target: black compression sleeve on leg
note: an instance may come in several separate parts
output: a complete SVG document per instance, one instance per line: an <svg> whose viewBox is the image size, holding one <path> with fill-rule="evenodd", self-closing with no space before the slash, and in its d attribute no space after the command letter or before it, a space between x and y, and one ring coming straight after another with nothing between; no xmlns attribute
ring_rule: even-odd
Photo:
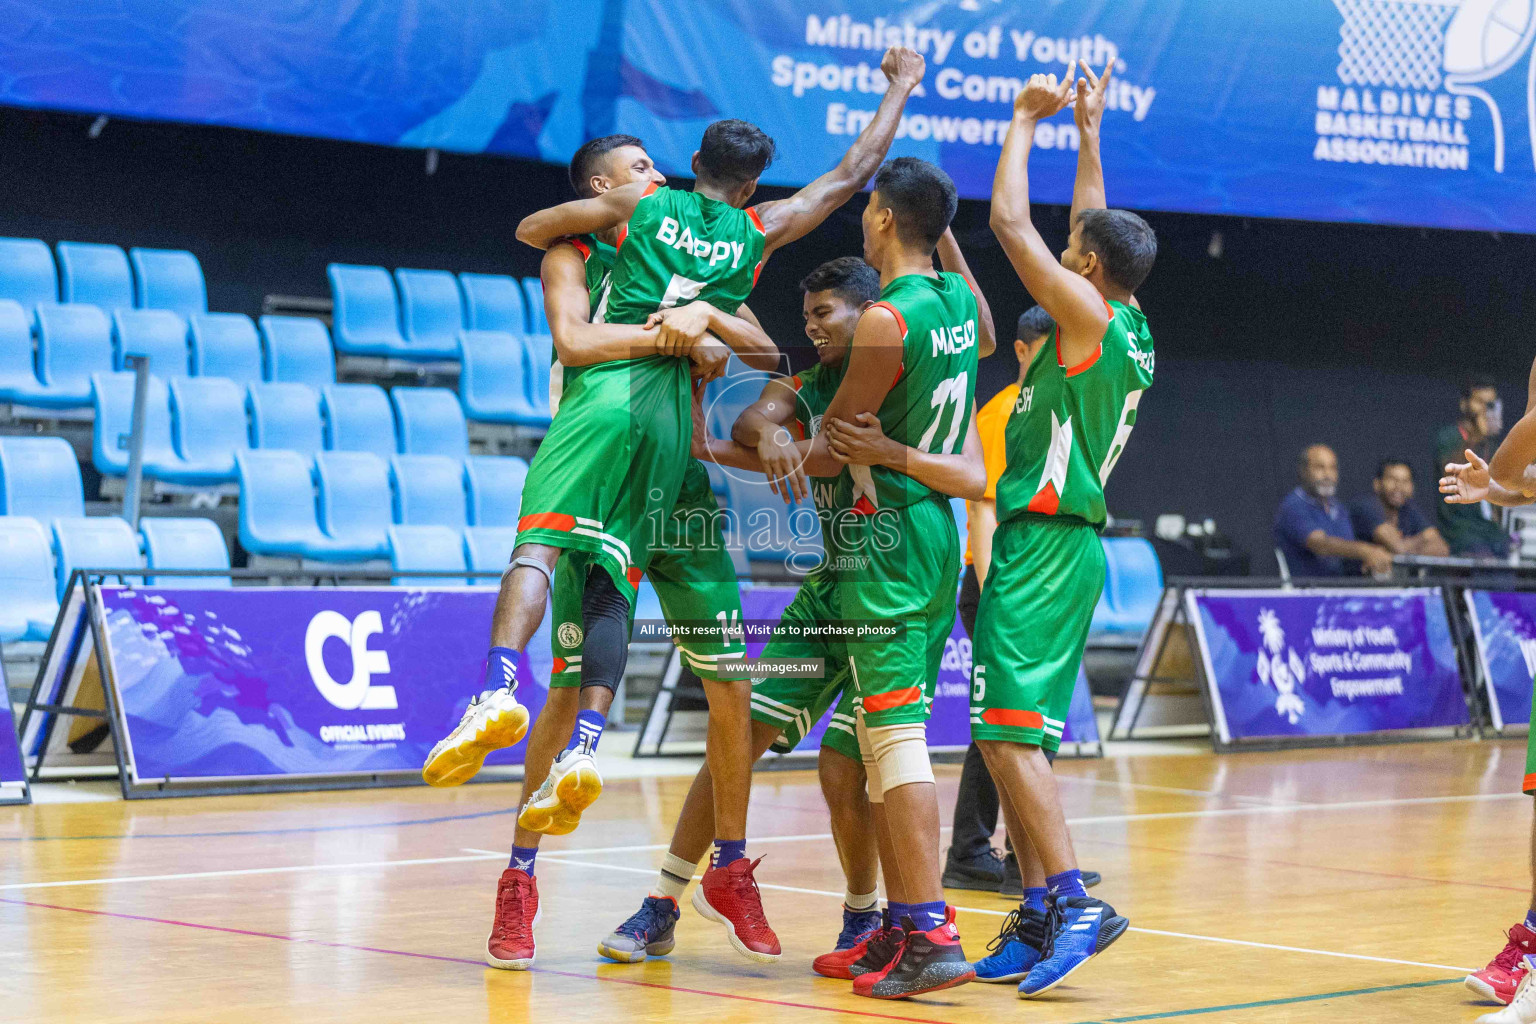
<svg viewBox="0 0 1536 1024"><path fill-rule="evenodd" d="M627 662L629 635L629 602L618 590L611 576L603 568L593 568L588 575L582 594L582 613L584 633L581 670L581 687L600 686L615 692L622 678Z"/></svg>

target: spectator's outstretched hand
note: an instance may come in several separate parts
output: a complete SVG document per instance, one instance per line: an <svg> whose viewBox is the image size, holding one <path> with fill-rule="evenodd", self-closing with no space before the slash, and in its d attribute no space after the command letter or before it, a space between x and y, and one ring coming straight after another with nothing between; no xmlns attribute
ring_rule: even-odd
<svg viewBox="0 0 1536 1024"><path fill-rule="evenodd" d="M1469 461L1465 463L1449 463L1444 467L1445 475L1439 480L1439 489L1446 503L1457 504L1475 504L1487 498L1491 479L1488 464L1470 449L1466 449L1465 454Z"/></svg>

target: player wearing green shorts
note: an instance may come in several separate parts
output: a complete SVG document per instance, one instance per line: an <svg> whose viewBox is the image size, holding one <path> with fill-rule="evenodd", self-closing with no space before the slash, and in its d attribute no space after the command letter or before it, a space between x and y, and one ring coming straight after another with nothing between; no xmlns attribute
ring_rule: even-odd
<svg viewBox="0 0 1536 1024"><path fill-rule="evenodd" d="M1156 255L1156 237L1144 220L1127 211L1106 209L1098 135L1109 71L1100 80L1083 64L1084 80L1036 75L1020 93L994 185L991 224L1026 288L1058 325L1028 369L1006 429L1006 468L997 486L997 529L977 617L971 702L972 732L994 778L1021 868L1026 900L998 943L999 951L976 966L979 978L1019 982L1020 996L1034 996L1053 987L1124 933L1129 922L1084 889L1046 752L1058 748L1094 608L1102 590L1106 565L1098 534L1106 519L1104 488L1134 426L1141 395L1153 382L1153 341L1132 292L1146 279ZM1058 262L1029 219L1027 162L1036 124L1074 101L1081 140L1069 243Z"/></svg>

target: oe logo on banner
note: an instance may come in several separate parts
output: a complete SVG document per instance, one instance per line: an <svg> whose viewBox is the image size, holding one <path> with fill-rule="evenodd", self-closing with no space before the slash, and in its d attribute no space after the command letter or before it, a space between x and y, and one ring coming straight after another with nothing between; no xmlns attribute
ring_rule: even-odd
<svg viewBox="0 0 1536 1024"><path fill-rule="evenodd" d="M351 621L337 611L325 610L314 615L306 629L304 645L306 663L313 682L323 697L335 707L346 710L386 710L398 708L393 686L372 684L372 676L389 674L390 666L387 651L368 649L368 638L383 632L380 612L366 609ZM351 676L345 683L337 682L324 663L323 650L326 640L341 639L350 648L352 669Z"/></svg>

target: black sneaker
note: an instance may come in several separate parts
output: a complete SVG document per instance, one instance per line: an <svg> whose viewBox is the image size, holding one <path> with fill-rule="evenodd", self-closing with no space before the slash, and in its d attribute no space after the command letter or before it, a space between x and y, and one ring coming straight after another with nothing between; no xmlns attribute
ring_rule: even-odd
<svg viewBox="0 0 1536 1024"><path fill-rule="evenodd" d="M947 855L942 880L943 887L982 891L997 892L1004 879L1004 854L995 848L989 847L972 857L958 857L952 847Z"/></svg>
<svg viewBox="0 0 1536 1024"><path fill-rule="evenodd" d="M964 955L955 925L955 910L950 906L944 923L928 931L919 931L910 915L903 918L904 939L894 959L886 969L856 977L853 994L882 999L898 999L954 987L975 980L975 971Z"/></svg>
<svg viewBox="0 0 1536 1024"><path fill-rule="evenodd" d="M883 971L897 955L904 939L904 932L901 926L890 924L888 909L882 912L882 927L866 940L863 954L848 967L848 976L855 978L868 973Z"/></svg>

